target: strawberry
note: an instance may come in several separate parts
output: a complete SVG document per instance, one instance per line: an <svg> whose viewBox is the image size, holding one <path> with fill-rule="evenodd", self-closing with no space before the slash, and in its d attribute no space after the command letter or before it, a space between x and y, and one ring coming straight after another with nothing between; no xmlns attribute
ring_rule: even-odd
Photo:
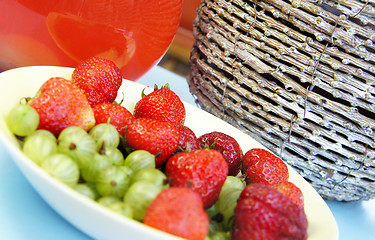
<svg viewBox="0 0 375 240"><path fill-rule="evenodd" d="M302 192L300 188L298 187L293 183L288 181L289 182L284 182L277 184L270 185L273 187L278 190L282 193L290 198L294 202L298 205L302 207L304 206L304 197Z"/></svg>
<svg viewBox="0 0 375 240"><path fill-rule="evenodd" d="M292 201L292 200L269 185L261 183L254 183L248 185L242 192L234 213L234 221L231 236L232 234L232 240L255 239L253 240L276 239L294 239L299 240L307 239L307 228L308 222L303 208Z"/></svg>
<svg viewBox="0 0 375 240"><path fill-rule="evenodd" d="M70 81L60 77L55 77L49 79L41 86L36 95L31 101L30 104L38 113L40 118L39 129L45 129L57 136L64 128L71 126L77 126L82 128L87 131L88 130L95 125L95 119L93 111L86 97L77 86Z"/></svg>
<svg viewBox="0 0 375 240"><path fill-rule="evenodd" d="M138 118L133 121L133 123L128 126L125 134L125 138L126 146L132 148L136 150L145 150L153 154L159 155L155 158L156 167L161 167L164 163L171 155L177 148L178 143L179 139L179 132L177 128L172 124L167 122L163 122L155 119L145 118Z"/></svg>
<svg viewBox="0 0 375 240"><path fill-rule="evenodd" d="M245 173L247 183L257 183L275 184L288 181L289 177L288 167L281 159L269 151L265 149L258 148L254 148L247 151L243 157L243 173Z"/></svg>
<svg viewBox="0 0 375 240"><path fill-rule="evenodd" d="M177 124L175 124L176 128L179 130L180 134L179 142L178 147L178 151L188 151L200 149L199 148L198 140L194 132L188 127L183 125Z"/></svg>
<svg viewBox="0 0 375 240"><path fill-rule="evenodd" d="M165 121L179 124L183 125L186 117L186 114L184 105L178 96L173 91L169 89L169 84L159 89L155 86L155 90L147 95L143 96L136 104L134 110L134 114L135 118L142 118L140 117L157 119L161 121Z"/></svg>
<svg viewBox="0 0 375 240"><path fill-rule="evenodd" d="M204 240L208 233L209 229L209 219L203 207L203 203L200 195L193 190L188 188L171 187L161 191L147 209L143 223L150 226L183 238L194 240ZM182 207L183 211L180 211Z"/></svg>
<svg viewBox="0 0 375 240"><path fill-rule="evenodd" d="M97 57L93 57L84 61L75 68L72 75L72 79L73 83L77 85L86 95L92 107L100 103L107 102L112 102L116 99L118 90L122 83L122 75L119 69L112 61L105 59Z"/></svg>
<svg viewBox="0 0 375 240"><path fill-rule="evenodd" d="M178 153L169 158L167 162L165 172L170 182L170 186L183 187L188 187L194 189L202 196L204 207L207 208L211 207L217 200L228 173L228 166L222 154L215 150L207 150L199 149L194 151Z"/></svg>
<svg viewBox="0 0 375 240"><path fill-rule="evenodd" d="M127 126L131 124L134 120L135 119L133 115L128 109L121 105L114 103L104 102L106 103L101 103L93 107L94 114L95 116L96 124L105 123L107 123L109 118L110 120L110 124L112 124L117 130L121 136L124 136L125 132Z"/></svg>
<svg viewBox="0 0 375 240"><path fill-rule="evenodd" d="M232 137L222 132L215 131L208 133L204 134L198 138L198 142L202 148L208 145L211 148L220 151L223 155L228 164L229 170L228 175L235 176L240 172L240 168L242 163L243 152L240 146L236 140Z"/></svg>

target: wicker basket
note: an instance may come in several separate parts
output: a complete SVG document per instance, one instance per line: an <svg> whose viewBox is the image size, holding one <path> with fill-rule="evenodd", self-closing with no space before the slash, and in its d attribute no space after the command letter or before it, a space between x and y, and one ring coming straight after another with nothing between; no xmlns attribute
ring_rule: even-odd
<svg viewBox="0 0 375 240"><path fill-rule="evenodd" d="M194 35L195 41L191 54L191 74L187 80L199 106L239 128L281 157L298 171L324 198L342 201L369 200L375 196L375 144L374 140L375 120L375 1L357 0L256 0L252 1L238 0L202 0L194 24Z"/></svg>

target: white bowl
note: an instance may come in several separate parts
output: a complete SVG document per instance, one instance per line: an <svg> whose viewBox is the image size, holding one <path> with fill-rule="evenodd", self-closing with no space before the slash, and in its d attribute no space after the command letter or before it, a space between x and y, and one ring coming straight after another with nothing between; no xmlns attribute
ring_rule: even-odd
<svg viewBox="0 0 375 240"><path fill-rule="evenodd" d="M51 177L23 154L15 138L9 131L4 121L4 117L15 104L23 97L33 96L42 84L51 77L63 77L70 79L73 69L62 67L37 66L13 69L0 74L0 102L8 103L0 108L0 142L5 146L17 165L34 188L51 207L68 221L87 234L96 239L119 239L119 235L123 239L149 240L154 239L167 240L182 239L154 229L136 221L123 217L103 207L73 190ZM338 240L338 230L336 222L331 212L325 202L319 195L296 171L289 167L290 181L294 183L302 190L305 200L305 210L308 220L308 240ZM236 138L244 152L254 147L263 147L263 146L239 130L214 116L188 103L184 103L187 111L186 123L198 136L215 130L224 132ZM123 105L132 111L136 102L139 100L141 91L147 86L134 82L125 80L118 93L121 100L123 91L125 97ZM148 91L153 90L148 87Z"/></svg>

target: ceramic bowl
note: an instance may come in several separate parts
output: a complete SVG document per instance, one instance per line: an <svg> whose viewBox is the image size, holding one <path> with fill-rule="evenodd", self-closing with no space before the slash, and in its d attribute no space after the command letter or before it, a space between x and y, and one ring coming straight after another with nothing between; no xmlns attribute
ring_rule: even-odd
<svg viewBox="0 0 375 240"><path fill-rule="evenodd" d="M35 66L13 69L0 74L0 102L5 104L0 109L0 141L5 147L18 167L30 183L45 201L59 214L79 229L95 239L118 239L120 235L122 239L154 240L171 240L179 238L147 226L139 222L121 216L103 207L53 178L23 154L15 138L9 131L5 124L4 117L15 104L23 97L33 96L44 81L57 76L70 79L73 69L64 67ZM338 228L333 215L324 201L320 196L293 168L289 167L290 181L294 183L302 190L305 200L305 210L308 220L308 240L338 240ZM184 102L187 116L185 124L193 130L197 136L213 131L221 131L235 137L245 152L251 148L263 146L244 133L218 118L190 104ZM120 100L123 92L125 98L122 104L132 111L136 102L140 99L141 92L146 86L136 82L124 80L118 95ZM146 93L152 91L151 87L147 89Z"/></svg>

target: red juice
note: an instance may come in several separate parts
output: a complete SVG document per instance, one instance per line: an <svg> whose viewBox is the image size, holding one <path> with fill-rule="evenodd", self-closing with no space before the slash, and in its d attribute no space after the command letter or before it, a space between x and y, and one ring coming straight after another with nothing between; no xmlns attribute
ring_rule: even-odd
<svg viewBox="0 0 375 240"><path fill-rule="evenodd" d="M114 61L121 70L126 79L135 80L141 76L158 62L169 46L176 32L180 22L182 7L182 0L2 0L0 11L0 71L16 67L35 65L51 65L75 67L79 63L88 58L95 56L106 58Z"/></svg>

